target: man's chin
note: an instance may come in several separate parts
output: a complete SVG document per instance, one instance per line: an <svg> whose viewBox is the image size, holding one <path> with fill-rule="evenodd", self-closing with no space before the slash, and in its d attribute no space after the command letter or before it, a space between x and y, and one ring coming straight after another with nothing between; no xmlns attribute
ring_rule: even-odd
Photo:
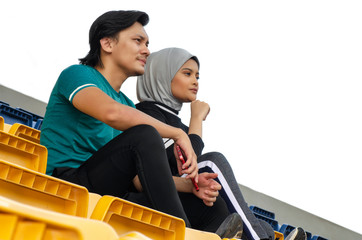
<svg viewBox="0 0 362 240"><path fill-rule="evenodd" d="M130 76L139 76L144 74L145 70L143 69L139 69L141 70L137 70L133 72Z"/></svg>

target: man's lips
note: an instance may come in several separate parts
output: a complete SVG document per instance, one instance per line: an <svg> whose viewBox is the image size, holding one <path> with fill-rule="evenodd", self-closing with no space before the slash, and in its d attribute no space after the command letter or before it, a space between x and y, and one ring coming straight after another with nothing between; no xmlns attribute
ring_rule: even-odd
<svg viewBox="0 0 362 240"><path fill-rule="evenodd" d="M144 66L146 63L146 59L138 59Z"/></svg>

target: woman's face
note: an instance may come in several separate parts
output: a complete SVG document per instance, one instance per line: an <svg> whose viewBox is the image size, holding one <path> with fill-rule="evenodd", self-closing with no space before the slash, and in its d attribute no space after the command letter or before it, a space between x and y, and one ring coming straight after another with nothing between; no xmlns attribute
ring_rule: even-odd
<svg viewBox="0 0 362 240"><path fill-rule="evenodd" d="M175 75L171 83L171 89L173 96L177 99L182 102L191 102L196 100L198 89L199 70L198 65L195 60L191 59L185 62Z"/></svg>

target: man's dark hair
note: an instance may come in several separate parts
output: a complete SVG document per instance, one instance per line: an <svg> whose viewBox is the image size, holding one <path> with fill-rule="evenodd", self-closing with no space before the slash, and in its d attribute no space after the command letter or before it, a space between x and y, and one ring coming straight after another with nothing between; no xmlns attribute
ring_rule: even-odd
<svg viewBox="0 0 362 240"><path fill-rule="evenodd" d="M149 16L145 12L137 11L126 11L120 10L118 11L110 11L105 13L96 19L93 23L90 29L89 34L89 38L90 50L86 57L79 59L80 63L84 65L88 65L94 67L98 65L103 66L100 56L100 51L101 47L100 44L100 40L105 37L117 38L118 33L123 30L131 26L136 22L138 22L144 26L149 22Z"/></svg>

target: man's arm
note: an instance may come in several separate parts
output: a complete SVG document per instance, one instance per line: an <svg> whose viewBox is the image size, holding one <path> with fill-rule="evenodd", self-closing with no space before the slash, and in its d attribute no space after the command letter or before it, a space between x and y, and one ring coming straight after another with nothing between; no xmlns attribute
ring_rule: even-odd
<svg viewBox="0 0 362 240"><path fill-rule="evenodd" d="M160 134L163 138L172 138L184 151L187 157L187 161L183 166L185 170L182 171L197 180L197 163L196 156L193 150L188 136L180 129L165 124L134 108L118 103L98 88L94 87L89 87L79 91L73 98L73 105L80 111L95 118L116 129L123 131L131 127L142 124L146 124L154 127Z"/></svg>

